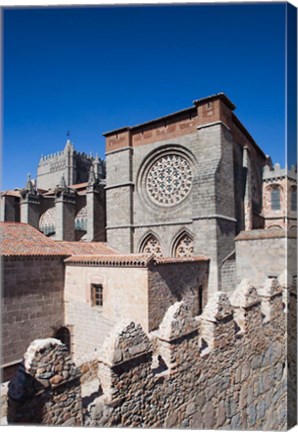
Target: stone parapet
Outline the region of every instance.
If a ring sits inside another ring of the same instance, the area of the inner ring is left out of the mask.
[[[10,382],[8,388],[8,414],[7,416],[8,424],[13,424],[17,423],[26,424],[30,423],[49,425],[77,426],[82,424],[81,388],[80,385],[80,373],[73,363],[66,347],[57,339],[50,338],[48,339],[38,339],[32,342],[25,353],[23,361],[14,377]]]
[[[281,285],[276,281],[265,280],[261,296],[249,281],[243,281],[237,288],[230,301],[225,293],[216,293],[209,301],[202,315],[194,318],[189,314],[188,307],[184,302],[178,302],[170,307],[158,329],[151,336],[155,362],[145,355],[140,361],[137,353],[124,364],[117,363],[120,358],[118,341],[114,346],[110,340],[108,346],[110,360],[116,355],[117,362],[113,360],[110,367],[106,362],[103,376],[105,380],[104,393],[89,406],[86,424],[94,426],[117,426],[174,427],[241,429],[281,429],[286,427],[286,419],[284,415],[286,407],[286,375],[284,367],[286,355],[285,334],[285,317]],[[124,345],[132,341],[127,330],[131,324],[119,325],[116,333],[120,334]],[[262,303],[271,301],[271,316],[262,315]],[[239,312],[242,312],[242,323],[239,322]],[[125,388],[120,397],[119,390]],[[243,330],[239,334],[240,324]]]
[[[286,367],[286,309],[283,302],[283,290],[288,289],[286,279],[266,279],[259,291],[247,280],[242,281],[230,299],[225,293],[217,292],[209,300],[202,314],[194,317],[188,304],[182,300],[170,306],[158,329],[148,337],[139,324],[126,320],[118,323],[104,342],[98,358],[98,376],[102,393],[85,405],[83,422],[85,426],[109,427],[114,426],[133,427],[254,430],[282,430],[287,428],[287,397],[288,385]],[[43,362],[41,349],[51,347],[47,355],[52,356],[49,365],[49,372],[57,368],[56,353],[64,345],[47,340],[41,347],[39,340],[27,351],[24,364],[30,379],[49,378],[37,376],[48,371],[33,369],[43,367],[33,361]],[[27,380],[16,380],[22,387],[16,393],[32,392],[35,387]],[[65,424],[63,408],[55,424]],[[269,314],[263,313],[264,301],[271,308]],[[54,392],[54,381],[56,374],[50,377],[50,389]],[[65,401],[68,397],[68,389],[65,388],[60,396]],[[59,407],[55,399],[50,412]],[[290,365],[292,379],[294,375],[293,365]],[[33,401],[40,396],[35,392]],[[18,404],[19,414],[23,412]]]

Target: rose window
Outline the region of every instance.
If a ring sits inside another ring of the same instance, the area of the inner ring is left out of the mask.
[[[189,162],[181,156],[177,155],[168,155],[160,158],[152,165],[148,173],[146,181],[147,190],[151,199],[157,203],[166,206],[172,206],[184,199],[190,191],[192,180],[192,171]]]

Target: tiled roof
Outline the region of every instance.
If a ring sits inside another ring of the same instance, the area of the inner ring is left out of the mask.
[[[125,255],[118,254],[116,255],[78,255],[65,259],[65,263],[77,265],[97,266],[134,267],[147,267],[151,263],[156,265],[163,264],[170,264],[207,261],[210,260],[204,256],[199,256],[183,258],[158,258],[152,255],[141,254],[137,254]]]
[[[29,256],[38,255],[59,255],[63,256],[80,255],[85,255],[90,257],[90,255],[100,255],[104,256],[111,255],[117,255],[120,253],[112,248],[108,247],[106,243],[102,242],[79,242],[55,241],[52,239],[47,237],[36,229],[29,225],[24,223],[10,222],[0,222],[0,254],[6,256],[16,256],[25,255]]]
[[[88,186],[88,182],[81,182],[83,183],[74,184],[70,186],[70,188],[75,189],[86,188]]]
[[[262,229],[247,231],[241,231],[235,239],[236,241],[247,240],[263,239],[278,238],[296,238],[297,236],[296,229],[294,230],[286,230],[282,228],[269,228],[267,229]]]
[[[73,256],[64,260],[65,263],[78,265],[103,266],[108,266],[143,267],[147,267],[149,262],[152,260],[152,256],[150,256],[143,254],[139,254],[123,255],[118,254],[114,255],[81,255]]]
[[[154,259],[155,264],[170,264],[175,263],[173,264],[181,263],[194,262],[209,261],[209,258],[205,256],[194,256],[190,257],[158,257]]]
[[[20,191],[18,190],[8,190],[6,191],[1,193],[3,197],[4,196],[12,196],[20,198],[21,194],[20,196]]]
[[[74,242],[66,241],[57,241],[56,243],[65,251],[67,255],[93,255],[91,254],[98,255],[118,255],[119,253],[118,251],[110,247],[108,247],[107,243],[101,242],[92,242],[72,241]]]
[[[0,222],[0,237],[1,241],[0,246],[0,252],[2,256],[49,256],[54,255],[67,256],[68,254],[56,242],[49,238],[48,238],[30,225],[24,223],[10,222]]]

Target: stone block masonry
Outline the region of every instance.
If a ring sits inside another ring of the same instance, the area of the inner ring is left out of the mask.
[[[2,267],[3,271],[2,314],[2,339],[1,362],[2,367],[13,362],[19,361],[30,342],[36,338],[51,337],[59,327],[63,325],[64,321],[64,307],[63,303],[64,275],[63,256],[21,256],[17,257],[3,257]]]
[[[24,366],[28,379],[18,379],[21,369],[9,385],[9,422],[24,415],[24,403],[28,402],[27,396],[20,401],[19,395],[31,394],[29,422],[35,423],[69,425],[69,405],[74,411],[71,415],[79,425],[105,427],[117,426],[132,427],[153,427],[210,429],[283,430],[294,424],[295,418],[290,419],[287,402],[288,376],[286,365],[286,319],[292,305],[285,307],[283,291],[288,288],[283,274],[279,279],[266,279],[258,290],[246,279],[240,283],[230,298],[224,292],[216,292],[207,304],[201,316],[193,316],[189,305],[184,300],[171,305],[157,330],[146,335],[140,325],[128,320],[120,321],[105,340],[98,358],[98,377],[102,393],[84,408],[83,419],[79,411],[81,398],[75,375],[72,384],[67,380],[62,387],[65,370],[76,371],[59,341],[35,341],[26,352]],[[37,393],[32,383],[41,379],[43,387],[50,383],[48,392]],[[46,393],[48,399],[42,403],[43,410],[34,410]],[[76,400],[68,403],[75,392]],[[296,299],[296,295],[291,288],[290,293]],[[42,356],[47,355],[47,362]]]
[[[225,293],[217,292],[209,301],[200,317],[193,317],[186,302],[177,302],[169,308],[158,330],[147,337],[143,331],[132,323],[125,323],[116,327],[106,342],[99,358],[99,378],[105,392],[89,406],[85,424],[92,426],[161,427],[174,428],[178,427],[204,429],[264,429],[279,430],[287,428],[287,385],[285,333],[285,314],[283,308],[281,288],[279,283],[266,282],[267,289],[259,294],[248,281],[241,281],[230,301]],[[269,320],[264,320],[262,308],[265,301],[270,310]],[[152,363],[152,356],[158,359],[159,365]]]
[[[149,234],[159,242],[161,254],[165,257],[177,257],[176,242],[182,232],[186,233],[193,243],[193,254],[198,255],[207,255],[210,259],[210,275],[208,283],[208,292],[225,289],[226,280],[222,282],[221,264],[234,250],[234,239],[241,229],[250,229],[256,226],[258,220],[262,218],[260,214],[262,201],[261,170],[268,160],[233,113],[235,107],[224,94],[218,94],[194,102],[194,106],[143,124],[111,131],[106,133],[107,184],[107,238],[108,244],[124,253],[142,253]],[[254,193],[245,194],[246,177],[248,169],[244,154],[246,150],[251,160],[249,175]],[[248,214],[249,223],[244,224]]]

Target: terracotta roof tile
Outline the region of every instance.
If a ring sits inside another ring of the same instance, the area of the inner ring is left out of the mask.
[[[276,228],[270,228],[272,229],[267,228],[269,229],[259,229],[248,231],[241,231],[235,239],[235,241],[248,240],[262,239],[277,238],[296,238],[297,236],[296,230],[285,230],[281,228],[280,229]]]
[[[0,194],[3,196],[12,196],[20,198],[21,195],[19,190],[8,190]]]
[[[54,255],[67,256],[68,254],[53,240],[45,236],[40,232],[28,224],[13,222],[0,222],[0,237],[1,241],[0,248],[0,252],[2,256],[50,256]]]
[[[155,264],[170,264],[174,263],[174,264],[178,263],[197,262],[205,261],[209,261],[209,258],[205,256],[193,256],[191,257],[158,257],[154,259]]]
[[[118,255],[119,253],[118,251],[110,247],[104,242],[94,242],[72,241],[74,242],[66,241],[57,241],[56,243],[69,255],[93,255],[91,254],[98,255]]]
[[[141,267],[147,267],[148,263],[152,260],[152,256],[150,256],[143,254],[119,255],[121,254],[109,255],[78,255],[65,259],[65,263],[78,265],[82,264],[83,265],[106,266],[118,266]]]
[[[118,253],[117,255],[76,255],[69,258],[65,259],[65,263],[77,265],[112,266],[143,267],[147,267],[151,263],[156,265],[163,264],[170,264],[182,263],[195,262],[208,261],[209,259],[204,256],[199,256],[183,258],[159,258],[152,256],[154,255],[138,254],[122,255]]]
[[[88,186],[88,182],[81,182],[83,183],[74,184],[70,186],[70,188],[75,189],[86,188]]]

